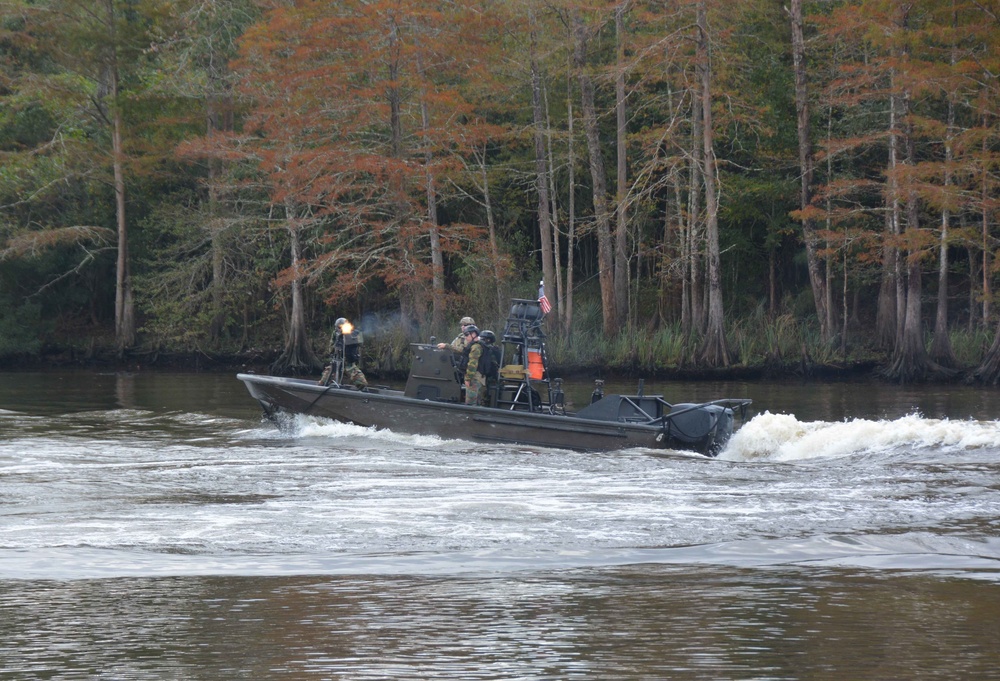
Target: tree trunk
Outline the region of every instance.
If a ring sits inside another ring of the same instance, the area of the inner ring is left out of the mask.
[[[891,365],[887,372],[889,377],[902,382],[911,382],[927,378],[931,363],[927,354],[924,343],[920,303],[922,273],[919,258],[915,253],[910,253],[907,258],[907,294],[902,337],[898,340]]]
[[[445,307],[444,262],[438,218],[437,199],[434,174],[432,167],[433,157],[429,132],[430,122],[426,93],[421,94],[420,108],[421,112],[421,124],[424,135],[424,155],[427,213],[427,222],[431,254],[432,280],[432,303],[431,326],[435,334],[445,331]],[[422,76],[425,76],[422,58],[418,53],[418,68]]]
[[[926,351],[924,343],[921,312],[922,270],[918,251],[912,247],[907,254],[907,294],[903,318],[903,333],[897,342],[892,365],[888,374],[901,382],[924,379],[930,363]],[[907,200],[907,236],[912,240],[919,229],[919,214],[915,192],[910,191]],[[913,162],[913,143],[912,130],[906,130],[907,166]]]
[[[536,36],[533,27],[530,37],[530,55],[532,106],[534,128],[535,180],[537,199],[539,234],[541,245],[541,254],[543,279],[548,288],[546,290],[555,293],[555,276],[553,256],[553,238],[550,211],[549,184],[544,133],[546,124],[542,99],[541,75],[536,56]]]
[[[545,106],[545,114],[546,132],[545,136],[547,157],[547,173],[549,184],[549,194],[551,198],[550,214],[552,229],[552,242],[553,266],[556,298],[553,304],[557,319],[562,323],[564,308],[564,295],[563,272],[561,257],[562,250],[560,244],[559,213],[557,201],[557,192],[555,182],[556,170],[554,159],[552,140],[552,131],[547,88],[543,88],[543,99]]]
[[[575,39],[574,44],[574,66],[578,70],[584,126],[587,140],[592,181],[593,197],[598,243],[598,262],[602,304],[604,334],[618,333],[614,291],[614,267],[605,167],[602,155],[592,79],[585,70],[585,58],[588,34],[578,11],[573,17]]]
[[[300,268],[301,262],[300,227],[296,218],[295,210],[290,201],[286,201],[286,226],[289,236],[292,275],[291,288],[291,310],[286,344],[283,352],[271,367],[274,372],[308,373],[322,367],[322,363],[318,360],[311,347],[306,327]]]
[[[500,268],[501,262],[497,240],[495,220],[492,207],[492,202],[486,162],[486,149],[484,144],[483,152],[480,158],[480,169],[482,185],[483,199],[486,213],[492,269],[496,293],[497,313],[498,317],[504,313],[504,302],[502,298],[502,276]]]
[[[946,375],[950,373],[929,358],[924,342],[921,307],[922,282],[921,249],[918,197],[910,179],[906,200],[906,236],[909,244],[906,261],[907,271],[907,284],[902,333],[897,341],[892,364],[886,373],[889,377],[902,382],[924,380],[936,374]],[[903,122],[903,139],[906,152],[905,165],[911,168],[916,164],[915,143],[913,125],[909,115],[909,94],[903,93],[900,112]]]
[[[981,231],[982,279],[982,316],[981,323],[985,329],[991,321],[991,295],[990,274],[991,270],[990,255],[991,249],[989,228],[991,207],[993,203],[990,188],[990,177],[991,167],[988,161],[992,152],[989,148],[986,134],[982,142],[982,149],[983,167],[981,193]],[[988,122],[984,115],[983,130],[988,129]]]
[[[885,223],[883,231],[887,235],[892,235],[882,241],[882,264],[875,325],[875,343],[883,350],[894,348],[896,336],[896,320],[899,313],[895,295],[898,266],[896,262],[898,251],[894,243],[893,224],[894,217],[891,212],[887,211],[884,218]],[[827,163],[827,182],[832,180],[832,160],[828,154]],[[831,139],[832,121],[832,107],[831,107],[828,120],[828,143]],[[831,213],[831,199],[827,197],[827,213]]]
[[[703,333],[705,322],[705,307],[703,303],[703,282],[701,256],[702,249],[701,210],[703,151],[702,130],[703,126],[702,99],[695,90],[692,94],[692,129],[688,199],[687,259],[686,268],[690,282],[689,293],[691,315],[689,327],[683,332],[686,339],[693,333]]]
[[[721,281],[721,263],[718,227],[718,212],[711,98],[711,68],[705,0],[701,0],[698,5],[698,61],[701,80],[702,113],[703,117],[703,144],[704,148],[703,171],[706,201],[706,239],[708,270],[708,308],[706,333],[700,350],[700,358],[706,365],[714,367],[729,367],[730,355],[725,336],[724,316]]]
[[[807,209],[811,201],[811,186],[813,175],[813,158],[810,135],[810,118],[808,98],[803,27],[802,0],[790,0],[789,12],[791,20],[793,56],[800,170],[800,205],[803,210]],[[832,325],[828,302],[825,282],[817,253],[815,226],[813,220],[806,218],[803,222],[803,239],[805,244],[808,271],[816,311],[820,326],[821,341],[825,344],[830,341],[832,333]]]
[[[433,173],[429,169],[426,174],[427,210],[428,229],[431,253],[432,277],[432,328],[439,332],[444,330],[445,302],[444,269],[444,261],[440,235],[440,227],[438,223],[437,197]],[[430,152],[426,152],[426,162],[430,164]]]
[[[1000,325],[998,325],[995,334],[994,339],[990,347],[984,356],[982,362],[973,374],[974,379],[984,384],[996,386],[1000,384]]]
[[[885,307],[881,308],[879,321],[886,325],[879,328],[879,336],[887,339],[891,336],[891,343],[887,347],[897,348],[901,345],[905,318],[905,292],[900,249],[898,245],[901,233],[901,211],[897,173],[898,160],[897,99],[893,94],[890,98],[890,128],[888,144],[889,162],[889,210],[887,214],[887,228],[888,236],[883,263],[883,285],[895,287],[885,291],[886,296],[895,296],[891,306],[885,301]],[[894,314],[890,319],[889,315],[890,309]]]
[[[568,190],[567,223],[567,254],[565,308],[563,310],[563,328],[567,338],[571,339],[571,333],[573,314],[573,299],[575,236],[575,153],[573,99],[572,86],[572,68],[567,70],[567,94],[568,146],[567,152],[568,158]]]
[[[955,368],[958,364],[951,345],[948,324],[948,298],[949,280],[948,271],[949,259],[948,255],[949,243],[950,212],[947,207],[942,210],[939,244],[938,291],[933,343],[930,352],[931,359],[944,367]],[[953,158],[953,143],[955,120],[954,96],[949,92],[948,101],[948,120],[945,144],[944,192],[949,192],[951,184],[951,165]],[[953,46],[951,56],[951,66],[955,64],[955,50]]]
[[[919,223],[920,205],[912,170],[917,164],[915,135],[910,105],[911,95],[907,88],[899,95],[891,95],[893,122],[900,121],[905,152],[905,166],[908,171],[901,176],[906,178],[906,206],[907,282],[905,302],[903,307],[902,332],[898,335],[891,366],[886,372],[888,376],[901,382],[920,380],[935,377],[952,377],[955,372],[937,364],[929,357],[924,342],[921,309],[922,276],[921,259],[923,247],[922,230]],[[899,170],[894,165],[890,170],[891,185],[894,203],[894,215],[898,215],[896,208],[900,200]],[[904,32],[908,30],[909,6],[903,6],[901,10],[899,26]],[[896,161],[897,126],[892,126],[890,156],[892,162]],[[900,63],[907,63],[907,48],[904,40]],[[893,85],[899,84],[893,73]]]
[[[136,330],[132,284],[130,273],[130,262],[128,246],[124,172],[123,123],[119,99],[119,74],[116,54],[113,56],[108,68],[109,94],[111,104],[112,144],[112,155],[117,233],[118,237],[116,271],[115,327],[117,349],[120,356],[135,344]],[[106,11],[110,28],[114,33],[115,19],[113,3],[109,0],[106,3]],[[115,45],[115,36],[112,35],[111,44]]]
[[[614,281],[617,322],[619,327],[624,326],[629,312],[628,292],[629,286],[629,267],[627,247],[628,221],[627,198],[628,194],[627,181],[626,122],[625,97],[624,28],[624,16],[629,4],[627,0],[615,9],[616,60],[617,64],[615,85],[616,97],[616,151],[617,155],[616,194],[615,259]]]
[[[684,199],[681,179],[682,167],[678,165],[672,169],[674,197],[676,215],[678,250],[681,266],[681,297],[680,314],[682,335],[686,338],[691,326],[690,281],[687,275],[689,261],[687,227],[686,218],[684,214]]]
[[[213,342],[219,341],[225,332],[227,315],[225,307],[226,279],[225,257],[226,253],[225,237],[226,231],[226,223],[223,214],[223,205],[219,188],[225,168],[223,161],[218,158],[209,158],[208,163],[208,228],[211,245],[212,275],[211,290],[212,307],[209,334]],[[210,83],[207,101],[207,136],[212,139],[218,131],[232,131],[232,103],[228,93],[220,97],[217,93],[225,89],[225,80],[213,70],[209,73]]]
[[[848,303],[848,285],[849,279],[848,275],[847,248],[843,248],[843,279],[841,292],[842,314],[842,322],[840,344],[843,361],[846,367],[847,362],[848,332],[848,322],[849,318]],[[830,293],[832,287],[828,281],[827,291]],[[828,275],[830,261],[828,259]],[[857,307],[855,304],[855,312]]]
[[[898,274],[898,249],[888,239],[883,243],[882,252],[882,267],[876,319],[876,343],[883,349],[891,349],[895,347],[897,321],[898,315],[902,313],[897,309],[896,286]],[[885,233],[892,235],[892,213],[885,213]]]
[[[772,247],[768,249],[768,316],[773,320],[777,314],[777,274],[776,249]]]
[[[390,84],[387,88],[386,99],[389,106],[390,142],[390,157],[400,163],[404,156],[402,113],[402,95],[399,83],[401,55],[402,48],[396,23],[390,18],[388,42],[388,80]],[[400,248],[399,257],[400,267],[413,271],[417,266],[410,260],[417,257],[417,246],[409,235],[405,233],[405,224],[409,218],[409,206],[405,196],[406,190],[403,179],[395,169],[391,174],[388,182],[393,195],[392,202],[392,219],[400,233]],[[417,281],[412,277],[400,283],[399,290],[400,313],[407,326],[413,325],[418,327],[427,321],[426,301]]]
[[[834,317],[833,295],[834,285],[834,273],[833,260],[834,256],[828,236],[825,243],[827,251],[825,258],[825,287],[827,316],[831,321],[831,328]],[[832,198],[828,193],[825,204],[826,210],[825,227],[828,234],[832,232]],[[833,111],[831,106],[828,110],[827,127],[827,141],[829,145],[832,140]],[[843,264],[844,270],[843,283],[846,288],[848,280],[847,248],[845,243],[843,250]],[[828,182],[833,176],[832,154],[827,154],[827,162],[826,175]],[[841,342],[846,361],[846,338],[847,320],[846,315],[843,321],[843,332]]]

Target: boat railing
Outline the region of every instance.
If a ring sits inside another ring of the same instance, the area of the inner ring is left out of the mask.
[[[639,416],[625,417],[623,420],[627,422],[646,423],[655,423],[659,421],[666,412],[664,408],[668,409],[672,408],[670,404],[658,396],[640,396],[638,401],[629,396],[621,396],[623,402],[631,406],[637,412]],[[641,406],[641,402],[650,400],[654,400],[658,413],[654,415],[649,414],[648,411]]]
[[[614,420],[619,422],[668,427],[680,417],[713,406],[719,406],[740,409],[740,419],[745,421],[747,408],[753,400],[742,398],[724,398],[696,404],[671,404],[658,395],[602,395],[600,400],[577,412],[577,416],[602,420]]]

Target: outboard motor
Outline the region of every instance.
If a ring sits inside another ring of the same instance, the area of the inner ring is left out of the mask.
[[[667,420],[664,427],[670,437],[683,443],[690,444],[709,456],[715,456],[725,445],[732,435],[734,428],[734,414],[731,408],[716,404],[710,405],[674,404],[671,411],[675,416]]]

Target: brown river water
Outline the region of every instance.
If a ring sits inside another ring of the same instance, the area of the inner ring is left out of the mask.
[[[1000,679],[1000,390],[957,386],[904,387],[874,383],[646,383],[645,390],[677,403],[740,396],[755,400],[747,421],[718,459],[637,449],[595,454],[415,437],[299,416],[284,431],[260,419],[259,408],[232,374],[130,373],[72,372],[0,373],[0,679],[791,679]],[[588,400],[592,385],[573,381],[566,392],[577,405]],[[608,392],[633,392],[637,386],[609,381]]]

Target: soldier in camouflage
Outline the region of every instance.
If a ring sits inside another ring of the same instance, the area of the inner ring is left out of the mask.
[[[464,382],[465,386],[465,404],[470,405],[479,405],[481,395],[485,396],[486,379],[479,370],[480,360],[484,350],[483,344],[478,342],[479,330],[475,325],[469,325],[464,328],[465,344],[463,362],[465,366]]]
[[[343,362],[344,376],[359,390],[366,390],[368,386],[367,380],[360,367],[360,348],[362,340],[360,332],[353,327],[349,321],[344,318],[338,318],[335,323],[334,330],[330,340],[331,364],[325,371],[319,383],[328,384],[338,360]]]
[[[449,344],[441,343],[436,344],[438,349],[450,348],[455,354],[462,355],[466,347],[465,330],[470,326],[475,326],[474,318],[466,316],[460,320],[461,333]]]

